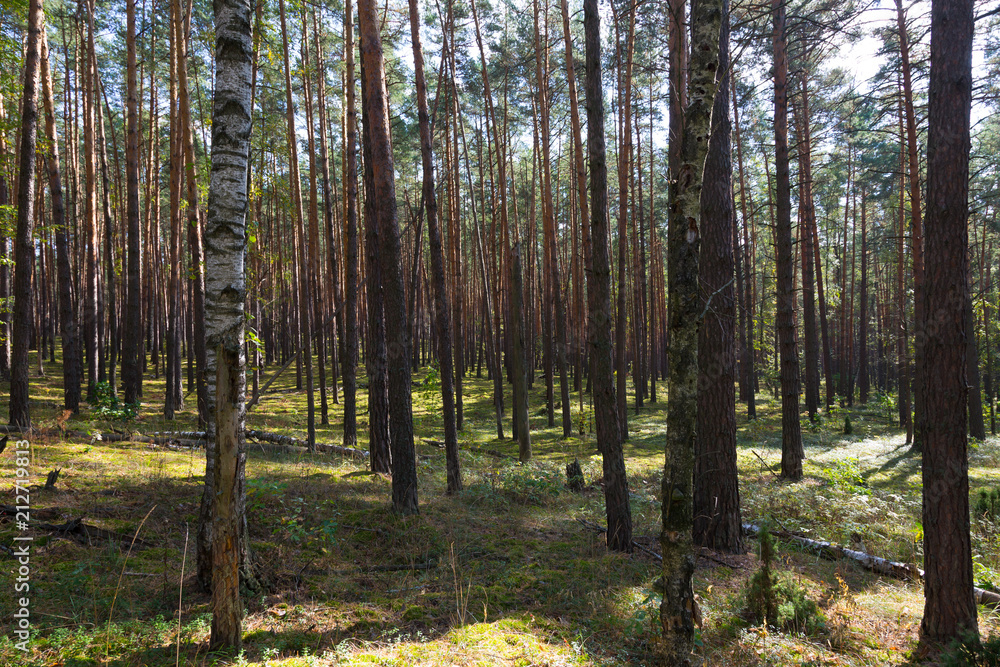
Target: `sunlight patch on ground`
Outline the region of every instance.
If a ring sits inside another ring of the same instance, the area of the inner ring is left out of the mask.
[[[905,443],[905,433],[886,437],[876,437],[853,441],[847,439],[838,441],[834,447],[826,449],[822,449],[818,447],[806,447],[806,459],[821,464],[831,464],[849,458],[854,458],[872,465],[881,464],[893,456],[904,453],[908,447]]]
[[[484,666],[503,665],[517,666],[542,665],[557,667],[594,664],[587,656],[580,644],[566,640],[551,639],[538,632],[531,623],[520,619],[504,619],[496,622],[471,624],[451,631],[442,637],[429,641],[425,638],[408,636],[400,638],[404,641],[360,646],[354,651],[347,645],[340,645],[337,650],[338,664],[426,665]]]

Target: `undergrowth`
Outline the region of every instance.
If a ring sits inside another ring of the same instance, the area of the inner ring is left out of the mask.
[[[82,544],[42,530],[34,531],[39,555],[33,575],[33,653],[26,659],[11,646],[8,617],[0,619],[0,665],[167,665],[182,664],[340,665],[654,665],[660,629],[658,594],[650,589],[661,564],[639,548],[630,556],[608,552],[602,535],[577,523],[604,524],[604,496],[589,397],[572,396],[576,435],[564,440],[560,426],[547,427],[543,381],[531,388],[533,461],[518,464],[516,441],[496,438],[491,383],[485,378],[465,377],[465,428],[459,435],[465,491],[446,496],[444,454],[433,442],[441,440],[440,377],[427,368],[414,381],[413,409],[419,468],[420,515],[402,518],[390,510],[391,480],[352,460],[326,455],[272,455],[250,446],[247,470],[247,514],[252,553],[267,571],[268,590],[247,596],[243,655],[206,655],[210,599],[196,587],[194,547],[205,463],[202,452],[169,445],[66,441],[55,427],[61,410],[33,409],[32,420],[47,432],[32,439],[32,474],[40,484],[50,469],[63,468],[55,490],[32,494],[33,509],[55,524],[83,516],[88,524],[130,536],[155,504],[126,567],[124,550],[110,541]],[[833,564],[788,547],[771,556],[765,588],[755,553],[699,559],[694,584],[703,618],[696,649],[704,664],[746,667],[761,665],[900,665],[914,645],[923,594],[907,582],[888,582],[848,564]],[[806,429],[806,479],[796,484],[781,483],[771,471],[780,455],[779,402],[761,394],[757,420],[739,425],[740,488],[744,519],[755,523],[772,516],[785,529],[848,545],[856,535],[871,554],[921,563],[919,459],[907,455],[881,404],[836,409]],[[662,398],[631,417],[625,449],[636,543],[658,552],[665,406]],[[195,430],[195,401],[187,400],[173,423],[162,418],[163,380],[146,378],[144,403],[129,409],[108,393],[64,424],[68,431],[127,430],[142,432]],[[306,428],[307,407],[290,369],[249,415],[249,427],[300,436]],[[972,521],[977,581],[1000,581],[1000,520],[991,506]],[[1000,448],[989,440],[976,448],[970,471],[975,489],[994,489]],[[32,378],[32,397],[57,404],[61,397],[59,365],[48,364],[46,378]],[[331,403],[328,425],[317,425],[317,441],[340,442],[343,406]],[[578,457],[585,482],[579,493],[568,490],[565,466]],[[366,448],[366,392],[358,396],[360,447]],[[0,609],[12,608],[10,587],[0,586]],[[11,543],[13,525],[0,522],[0,543]],[[995,617],[983,616],[983,630],[997,626]],[[847,419],[854,432],[842,434]]]

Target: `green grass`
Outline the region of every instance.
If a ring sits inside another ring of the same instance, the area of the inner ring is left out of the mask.
[[[49,469],[62,468],[56,491],[34,491],[32,510],[52,509],[51,524],[82,516],[91,524],[131,536],[150,513],[138,536],[151,546],[126,554],[114,544],[83,545],[36,530],[32,575],[33,665],[175,665],[179,595],[182,591],[179,664],[584,665],[655,664],[659,601],[652,588],[659,564],[647,556],[610,554],[603,540],[575,520],[604,523],[603,497],[589,399],[572,393],[575,437],[563,440],[559,415],[550,429],[544,411],[544,382],[537,378],[529,398],[534,462],[523,466],[496,454],[517,455],[507,416],[505,441],[496,438],[490,381],[470,375],[465,380],[465,430],[459,434],[465,492],[445,496],[445,453],[429,440],[443,439],[437,387],[413,386],[421,514],[402,518],[390,510],[390,482],[353,461],[326,455],[269,455],[250,444],[247,489],[251,543],[270,583],[269,591],[246,598],[245,649],[241,656],[207,655],[210,604],[194,582],[194,542],[205,462],[200,450],[62,436],[55,427],[61,400],[59,364],[45,364],[46,376],[32,379],[32,421],[46,431],[32,436],[32,483],[42,483]],[[791,530],[846,544],[859,536],[870,554],[920,562],[919,460],[908,453],[885,401],[825,415],[818,425],[803,421],[807,476],[801,484],[780,484],[760,459],[776,469],[781,455],[778,403],[759,395],[757,421],[747,424],[740,404],[738,441],[744,521],[775,519]],[[792,572],[830,621],[823,637],[776,633],[743,620],[740,593],[756,565],[755,542],[747,541],[751,554],[729,558],[734,569],[700,558],[695,583],[704,620],[698,650],[710,665],[900,665],[914,645],[923,602],[919,585],[880,579],[848,563],[831,563],[779,544],[778,567]],[[662,399],[630,417],[626,454],[636,539],[657,549],[665,415]],[[248,418],[248,427],[302,436],[306,427],[306,396],[296,391],[294,365],[275,383]],[[195,430],[193,395],[173,423],[162,419],[163,380],[147,376],[137,432]],[[1000,584],[1000,525],[974,520],[973,538],[979,582]],[[997,485],[1000,444],[994,439],[973,447],[970,463],[971,488]],[[329,427],[320,424],[317,394],[317,441],[340,444],[342,406],[331,404]],[[87,406],[65,428],[95,435],[111,427]],[[0,618],[0,664],[23,664],[10,638],[11,617]],[[588,488],[574,495],[564,487],[564,466],[579,457]],[[366,391],[359,389],[359,446],[367,447]],[[362,566],[430,564],[432,569],[364,571]],[[12,585],[0,585],[0,609],[14,608]],[[4,473],[13,476],[12,449],[0,455]],[[15,527],[0,523],[0,543],[9,544]],[[982,614],[984,632],[998,625],[994,613]],[[854,433],[845,437],[842,422],[849,411]]]

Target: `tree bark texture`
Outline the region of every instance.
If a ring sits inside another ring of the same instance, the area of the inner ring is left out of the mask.
[[[931,65],[929,89],[929,124],[927,166],[927,214],[922,322],[918,325],[921,376],[926,382],[925,409],[918,416],[923,449],[922,475],[925,571],[925,605],[920,637],[928,643],[945,644],[965,632],[977,632],[977,610],[974,600],[970,534],[967,435],[967,412],[960,407],[967,405],[967,359],[966,298],[968,267],[968,200],[972,75],[971,70],[974,4],[972,0],[933,1],[931,11]]]
[[[240,570],[247,558],[245,503],[245,387],[244,304],[246,296],[245,273],[247,194],[252,104],[251,100],[252,42],[249,0],[215,0],[216,44],[216,70],[212,127],[212,159],[205,236],[206,287],[206,343],[216,351],[215,414],[215,465],[212,470],[215,495],[212,504],[212,621],[210,645],[214,648],[225,646],[240,651],[243,607],[239,592]]]
[[[781,0],[773,0],[773,19],[775,171],[775,244],[777,271],[777,310],[776,325],[779,342],[782,409],[782,452],[781,477],[798,481],[802,476],[802,461],[804,457],[799,411],[800,376],[795,325],[795,304],[791,223],[791,194],[789,170],[787,117],[788,113],[787,78],[788,74],[785,7]]]
[[[427,220],[435,298],[435,323],[437,335],[443,409],[447,475],[447,493],[456,493],[462,490],[461,472],[459,464],[454,389],[454,365],[450,311],[442,238],[438,217],[438,209],[435,187],[431,120],[429,116],[423,58],[419,29],[420,19],[417,0],[409,0],[409,14],[414,60],[422,166],[422,192]]]
[[[703,307],[698,341],[697,425],[695,447],[693,516],[693,538],[695,544],[723,552],[738,553],[742,551],[742,528],[737,465],[735,403],[736,360],[735,351],[736,306],[734,296],[734,216],[732,192],[731,127],[729,115],[729,23],[723,21],[719,46],[719,72],[701,195],[701,243],[698,267]]]
[[[34,231],[35,180],[38,88],[44,20],[42,0],[31,0],[29,8],[20,132],[21,141],[18,159],[18,184],[14,255],[14,309],[13,313],[10,397],[9,408],[10,424],[25,429],[30,427],[28,375],[29,371],[28,348],[30,343],[32,326],[32,272],[35,254],[33,235]]]
[[[82,369],[79,344],[79,337],[72,291],[73,282],[65,207],[59,165],[58,137],[56,132],[54,103],[47,44],[43,29],[42,34],[42,75],[43,95],[46,117],[46,133],[50,140],[50,148],[47,158],[52,217],[55,234],[57,261],[57,274],[59,286],[59,316],[62,339],[64,390],[64,408],[78,413],[81,396],[81,379]]]
[[[413,431],[409,356],[410,346],[400,246],[400,233],[396,209],[393,156],[390,133],[389,108],[380,30],[381,18],[373,0],[358,0],[360,50],[363,64],[362,93],[369,129],[367,135],[370,145],[373,174],[373,190],[365,194],[375,200],[375,223],[382,276],[387,349],[388,389],[390,416],[390,447],[392,455],[392,492],[394,510],[404,514],[417,513],[417,483]]]
[[[135,0],[126,0],[127,26],[127,128],[126,151],[127,288],[126,319],[127,323],[122,368],[124,388],[124,400],[126,404],[137,403],[141,395],[142,373],[143,338],[140,334],[142,327],[140,267],[140,251],[141,245],[139,199],[139,138],[138,99],[136,79],[136,33]]]
[[[679,163],[670,198],[668,230],[668,260],[670,355],[665,463],[662,487],[662,527],[660,541],[663,558],[662,575],[663,595],[660,610],[665,664],[689,665],[694,639],[694,608],[692,578],[695,563],[692,542],[695,453],[698,418],[698,344],[702,302],[699,286],[699,258],[703,221],[701,206],[702,178],[712,127],[712,116],[717,87],[721,26],[728,18],[728,8],[723,0],[701,0],[693,5],[690,18],[692,29],[688,95],[680,134]]]
[[[607,170],[604,128],[605,116],[601,72],[600,22],[597,0],[584,0],[586,91],[586,108],[588,124],[588,156],[591,178],[590,232],[592,271],[587,280],[589,329],[587,338],[591,361],[592,386],[598,447],[603,459],[608,547],[615,551],[630,552],[632,548],[632,524],[627,480],[615,392],[611,332],[612,321],[611,298],[611,273],[608,240],[609,234]]]

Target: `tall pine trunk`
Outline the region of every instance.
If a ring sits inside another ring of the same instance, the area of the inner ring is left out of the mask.
[[[11,359],[11,375],[9,413],[11,425],[26,429],[30,427],[28,376],[29,372],[28,349],[30,343],[32,326],[32,270],[35,256],[34,239],[35,172],[36,154],[38,85],[44,24],[42,0],[31,0],[29,7],[20,131],[20,152],[18,158],[18,177],[14,256],[15,263],[14,274],[13,349]]]
[[[427,95],[419,27],[420,20],[417,0],[409,0],[409,15],[414,62],[423,181],[422,192],[428,227],[434,290],[434,319],[437,335],[443,409],[447,475],[447,493],[456,493],[462,489],[461,473],[459,465],[454,393],[454,379],[452,339],[449,296],[447,292],[446,272],[441,231],[439,225],[433,161],[433,140],[431,123],[428,111]]]
[[[782,450],[781,477],[798,481],[802,476],[802,461],[804,457],[799,412],[800,377],[795,324],[795,305],[791,219],[791,193],[789,171],[787,119],[788,111],[787,79],[788,75],[785,6],[781,0],[772,0],[773,21],[775,173],[775,249],[777,269],[777,312],[776,325],[779,342],[782,409]]]
[[[588,157],[591,177],[590,184],[591,205],[590,210],[592,271],[587,284],[589,321],[588,344],[591,360],[592,386],[598,448],[602,455],[605,490],[608,547],[613,551],[632,552],[632,529],[627,476],[624,460],[615,391],[611,333],[611,272],[610,268],[607,169],[604,129],[605,118],[601,70],[600,20],[597,0],[584,0],[586,90],[586,107],[588,126]]]
[[[136,403],[141,395],[143,338],[140,334],[142,323],[140,283],[140,250],[141,246],[139,200],[139,135],[138,100],[136,78],[136,51],[135,0],[126,0],[127,26],[127,134],[126,149],[127,291],[126,318],[128,334],[125,338],[122,372],[124,385],[124,400],[126,404]]]
[[[52,216],[55,235],[59,289],[59,317],[62,339],[64,390],[64,408],[78,413],[81,396],[81,376],[82,370],[75,307],[72,290],[73,281],[69,253],[68,227],[60,174],[58,140],[55,122],[55,113],[47,44],[44,29],[42,35],[42,75],[43,95],[46,117],[46,133],[50,140],[50,149],[47,157]]]
[[[372,190],[365,192],[373,201],[375,230],[378,240],[378,256],[383,284],[385,331],[387,345],[388,393],[390,416],[390,447],[392,454],[392,484],[393,506],[396,511],[405,514],[417,513],[417,483],[414,447],[409,359],[410,345],[401,257],[399,224],[397,216],[393,157],[390,133],[388,93],[385,82],[385,72],[380,31],[381,18],[373,0],[358,0],[360,46],[363,67],[362,95],[367,125],[366,136],[370,148],[372,175]]]
[[[734,298],[734,217],[732,191],[731,126],[729,115],[729,28],[726,19],[722,24],[719,46],[719,73],[700,200],[701,212],[701,243],[698,267],[703,307],[698,337],[697,425],[695,447],[693,515],[693,539],[695,544],[730,553],[742,552],[742,528],[737,463],[735,407],[735,348],[736,309]]]
[[[933,0],[931,10],[931,35],[927,167],[927,215],[922,320],[917,324],[920,369],[919,377],[933,382],[925,388],[925,409],[917,415],[923,450],[922,472],[925,581],[925,605],[920,634],[923,642],[944,645],[967,633],[977,634],[977,608],[972,596],[973,576],[970,531],[967,424],[966,404],[967,394],[967,326],[965,293],[968,283],[968,211],[972,46],[974,27],[974,0]]]

